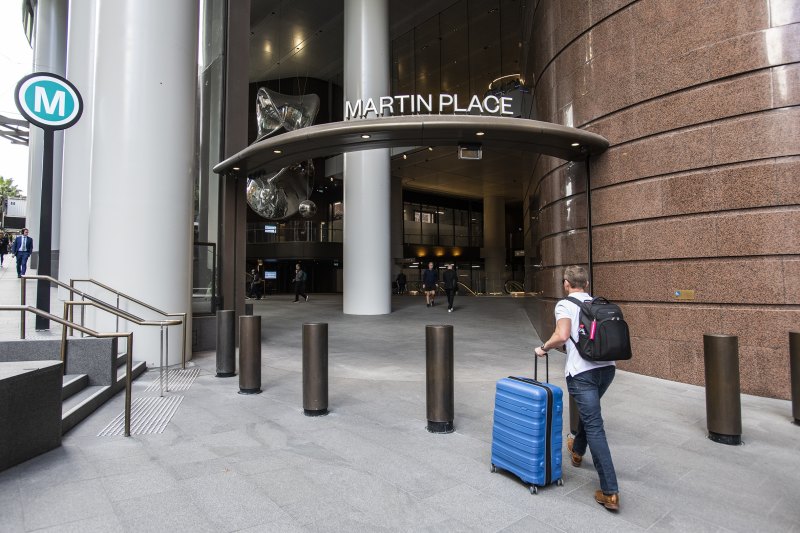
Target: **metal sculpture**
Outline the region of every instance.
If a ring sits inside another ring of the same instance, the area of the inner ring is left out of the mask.
[[[247,178],[247,202],[256,213],[269,220],[284,220],[300,212],[303,217],[310,218],[316,213],[316,207],[308,198],[313,189],[314,167],[312,159],[283,168],[277,172],[266,175],[252,175]],[[281,94],[262,87],[258,90],[256,98],[256,116],[258,131],[256,142],[277,134],[310,126],[318,113],[320,102],[319,97],[315,94],[295,96]]]

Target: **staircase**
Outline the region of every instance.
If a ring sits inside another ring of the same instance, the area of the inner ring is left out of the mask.
[[[62,435],[65,434],[119,392],[125,389],[125,368],[127,353],[117,355],[116,362],[116,380],[114,384],[109,386],[90,386],[88,376],[84,374],[68,374],[63,376],[62,393]],[[147,370],[145,361],[133,361],[132,380],[137,378]]]

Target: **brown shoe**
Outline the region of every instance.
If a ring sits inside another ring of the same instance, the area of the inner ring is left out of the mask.
[[[567,440],[567,447],[571,455],[571,459],[572,465],[576,467],[580,467],[582,463],[582,455],[576,454],[578,453],[573,452],[573,448],[574,438],[572,435],[568,435]]]
[[[603,505],[606,509],[614,511],[619,510],[619,494],[617,493],[609,495],[604,494],[602,490],[597,490],[595,493],[595,499],[599,504]]]

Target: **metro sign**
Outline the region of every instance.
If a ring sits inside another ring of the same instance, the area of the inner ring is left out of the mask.
[[[59,130],[68,128],[78,121],[82,113],[82,99],[76,87],[63,77],[50,73],[38,72],[23,77],[18,83],[16,89],[16,104],[21,114],[31,123],[44,129]]]

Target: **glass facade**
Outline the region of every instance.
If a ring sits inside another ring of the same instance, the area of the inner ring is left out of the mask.
[[[482,212],[473,210],[471,204],[476,202],[467,202],[467,207],[462,209],[406,201],[403,206],[404,244],[417,244],[450,247],[482,247],[482,233],[483,221]]]

